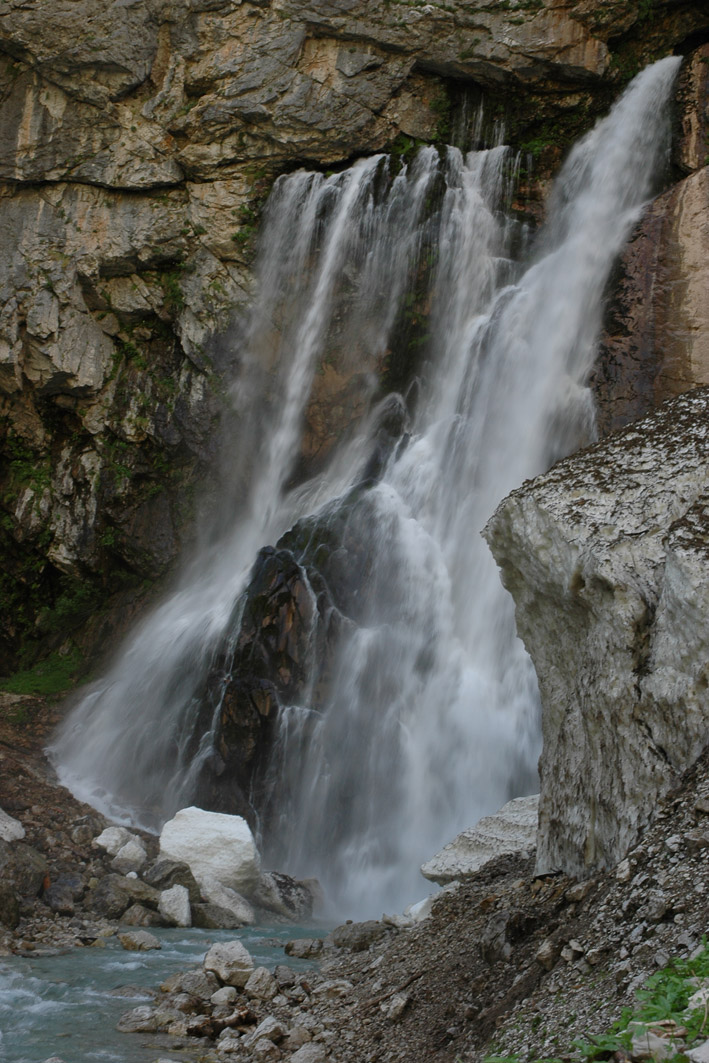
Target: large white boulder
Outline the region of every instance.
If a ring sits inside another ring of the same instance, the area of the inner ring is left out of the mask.
[[[250,828],[242,817],[207,811],[192,806],[178,811],[174,817],[164,825],[160,837],[160,856],[188,864],[199,885],[214,880],[240,893],[249,894],[257,887],[260,875],[260,857]]]
[[[533,850],[536,840],[539,795],[534,795],[515,799],[507,803],[497,812],[480,820],[475,826],[462,832],[430,860],[422,866],[421,871],[425,877],[442,885],[472,875],[492,859],[503,854]]]

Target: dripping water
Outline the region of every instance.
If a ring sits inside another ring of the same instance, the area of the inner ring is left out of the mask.
[[[369,159],[334,177],[300,173],[277,181],[266,218],[259,266],[260,292],[251,321],[239,389],[243,429],[234,446],[240,502],[229,527],[186,571],[176,592],[138,628],[108,675],[85,696],[56,740],[53,753],[62,782],[104,810],[148,824],[189,802],[212,739],[210,730],[194,735],[199,699],[259,548],[311,513],[321,527],[336,523],[367,558],[367,582],[351,594],[353,605],[333,652],[327,697],[315,706],[307,684],[296,703],[282,706],[268,776],[272,790],[267,843],[271,859],[292,874],[318,875],[332,898],[352,914],[372,913],[421,893],[418,865],[450,837],[511,797],[534,788],[539,731],[535,676],[515,633],[513,614],[479,532],[503,495],[593,434],[593,407],[586,385],[601,319],[603,291],[613,262],[649,194],[667,147],[666,103],[679,60],[665,59],[639,75],[610,114],[573,150],[554,189],[548,222],[525,269],[511,261],[512,224],[503,216],[511,161],[504,147],[471,153],[422,151],[411,169],[391,178],[386,158]],[[323,473],[291,490],[302,420],[316,367],[331,343],[347,346],[371,365],[386,358],[410,279],[429,250],[436,251],[429,292],[431,338],[420,371],[407,439],[384,458],[376,482],[361,479],[371,441],[372,418],[344,440]]]

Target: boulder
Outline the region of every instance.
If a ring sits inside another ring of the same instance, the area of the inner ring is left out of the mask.
[[[53,883],[44,891],[42,899],[47,906],[53,911],[63,915],[70,915],[74,914],[74,897],[70,888],[64,884],[58,883]]]
[[[192,922],[195,927],[206,929],[235,929],[243,925],[242,921],[235,916],[233,912],[210,903],[202,903],[191,906]]]
[[[157,911],[160,896],[159,892],[137,878],[132,879],[114,874],[109,874],[99,881],[98,885],[89,894],[87,904],[93,910],[110,919],[119,919],[132,904],[139,904]]]
[[[240,894],[221,883],[211,876],[205,876],[201,883],[201,892],[206,902],[228,912],[237,921],[237,925],[253,925],[256,920],[255,912],[249,903]]]
[[[379,921],[370,920],[359,923],[347,923],[337,927],[331,933],[332,942],[336,947],[346,949],[353,952],[358,952],[366,950],[372,944],[380,940],[392,931],[391,927]]]
[[[164,891],[176,885],[184,886],[188,891],[191,905],[200,903],[201,897],[199,886],[187,863],[170,860],[158,859],[142,876],[144,881],[154,887]]]
[[[319,955],[323,949],[323,941],[319,938],[305,938],[288,941],[284,947],[285,954],[293,958],[304,959],[310,959]]]
[[[442,885],[472,875],[491,860],[503,854],[531,850],[535,847],[538,813],[538,795],[513,799],[497,812],[480,820],[474,827],[462,832],[420,868],[425,877]]]
[[[179,990],[203,1001],[210,1000],[212,996],[220,987],[219,982],[213,973],[203,970],[193,970],[178,976]]]
[[[46,859],[34,848],[21,841],[9,843],[0,839],[0,877],[14,887],[17,894],[28,899],[36,897],[40,894],[48,874],[48,865]]]
[[[270,1000],[277,995],[279,989],[278,984],[275,978],[267,968],[263,967],[258,967],[253,971],[245,985],[245,992],[248,998],[263,1000]]]
[[[549,472],[522,486],[501,503],[484,532],[515,602],[517,626],[535,665],[541,697],[543,741],[537,858],[538,873],[559,869],[579,878],[618,864],[635,843],[665,793],[705,748],[709,731],[709,565],[709,464],[705,461],[709,439],[709,388],[697,388],[597,445],[555,465]]]
[[[187,863],[200,886],[207,880],[215,879],[220,883],[238,892],[249,893],[257,887],[260,875],[260,857],[250,828],[242,817],[210,812],[194,807],[181,810],[164,825],[160,837],[160,856]]]
[[[124,875],[130,872],[137,872],[143,867],[147,860],[147,852],[141,840],[137,838],[130,838],[118,851],[111,864],[112,869]]]
[[[266,872],[261,875],[258,886],[253,896],[254,903],[261,908],[295,921],[308,918],[312,915],[314,903],[313,891],[307,883],[298,881],[287,875],[279,872]]]
[[[149,909],[140,904],[136,903],[129,906],[120,917],[121,921],[124,925],[143,927],[158,926],[164,926],[167,922],[159,912]]]
[[[94,840],[93,845],[106,851],[109,855],[116,856],[120,849],[129,842],[138,840],[138,836],[129,831],[127,828],[116,826],[105,828]]]
[[[276,1044],[281,1042],[287,1034],[287,1027],[279,1020],[272,1016],[267,1016],[257,1027],[254,1031],[245,1038],[244,1042],[245,1048],[252,1048],[261,1040],[266,1040]]]
[[[18,841],[25,837],[25,830],[21,823],[16,819],[0,809],[0,839],[6,842]]]
[[[169,924],[181,927],[190,927],[192,924],[189,895],[188,891],[185,886],[176,885],[161,892],[158,908],[159,912]]]
[[[203,965],[205,971],[213,973],[225,985],[231,985],[241,989],[245,986],[254,969],[254,962],[250,954],[240,941],[222,942],[214,944],[206,954]]]
[[[143,1005],[130,1010],[123,1014],[116,1025],[116,1029],[120,1032],[129,1033],[133,1032],[150,1033],[156,1032],[158,1028],[158,1021],[155,1009],[147,1005]]]
[[[159,940],[155,936],[144,930],[135,930],[137,931],[126,932],[118,934],[118,939],[123,949],[130,951],[147,951],[161,949],[161,945]]]
[[[306,1043],[295,1052],[290,1058],[289,1063],[326,1063],[328,1056],[328,1052],[322,1044],[314,1043]]]

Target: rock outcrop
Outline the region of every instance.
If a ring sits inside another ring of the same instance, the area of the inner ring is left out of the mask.
[[[509,135],[521,148],[557,154],[588,125],[636,64],[708,30],[702,0],[655,4],[649,20],[645,2],[590,4],[585,0],[453,3],[276,0],[265,2],[147,0],[137,5],[98,0],[48,3],[5,1],[0,8],[0,232],[5,252],[0,267],[0,438],[6,462],[0,480],[3,615],[0,621],[0,672],[15,666],[20,647],[61,645],[100,601],[160,577],[179,554],[193,507],[193,489],[209,467],[216,420],[223,411],[223,378],[233,375],[238,333],[228,330],[249,301],[251,256],[261,205],[276,175],[299,165],[338,166],[357,155],[451,138],[462,96],[485,97],[491,121],[514,103]],[[350,367],[334,363],[318,378],[303,445],[304,461],[320,459],[342,427],[342,395],[356,417],[365,411]],[[107,618],[91,645],[100,646],[111,626]]]
[[[682,70],[677,95],[679,114],[673,165],[684,178],[650,204],[619,262],[610,299],[610,311],[600,349],[594,387],[597,400],[599,426],[603,435],[649,412],[663,401],[698,385],[709,383],[709,226],[709,47],[706,43],[693,52]]]
[[[441,885],[468,878],[488,863],[501,855],[524,852],[528,853],[535,848],[538,819],[538,795],[513,799],[495,813],[484,817],[473,827],[462,832],[422,866],[421,871],[424,877]]]
[[[501,570],[503,581],[515,600],[518,630],[536,666],[543,708],[537,871],[559,868],[579,877],[619,862],[647,824],[659,799],[708,744],[709,720],[706,692],[709,681],[709,598],[707,520],[709,501],[709,389],[698,388],[599,444],[554,466],[548,473],[524,485],[503,501],[484,531]]]

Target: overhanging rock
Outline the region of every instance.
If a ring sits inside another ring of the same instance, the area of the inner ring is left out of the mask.
[[[543,744],[537,854],[538,874],[557,868],[580,877],[616,863],[636,841],[658,801],[681,772],[693,763],[709,740],[709,388],[697,388],[603,442],[561,462],[505,499],[483,531],[515,601],[518,630],[536,666],[543,708]]]

